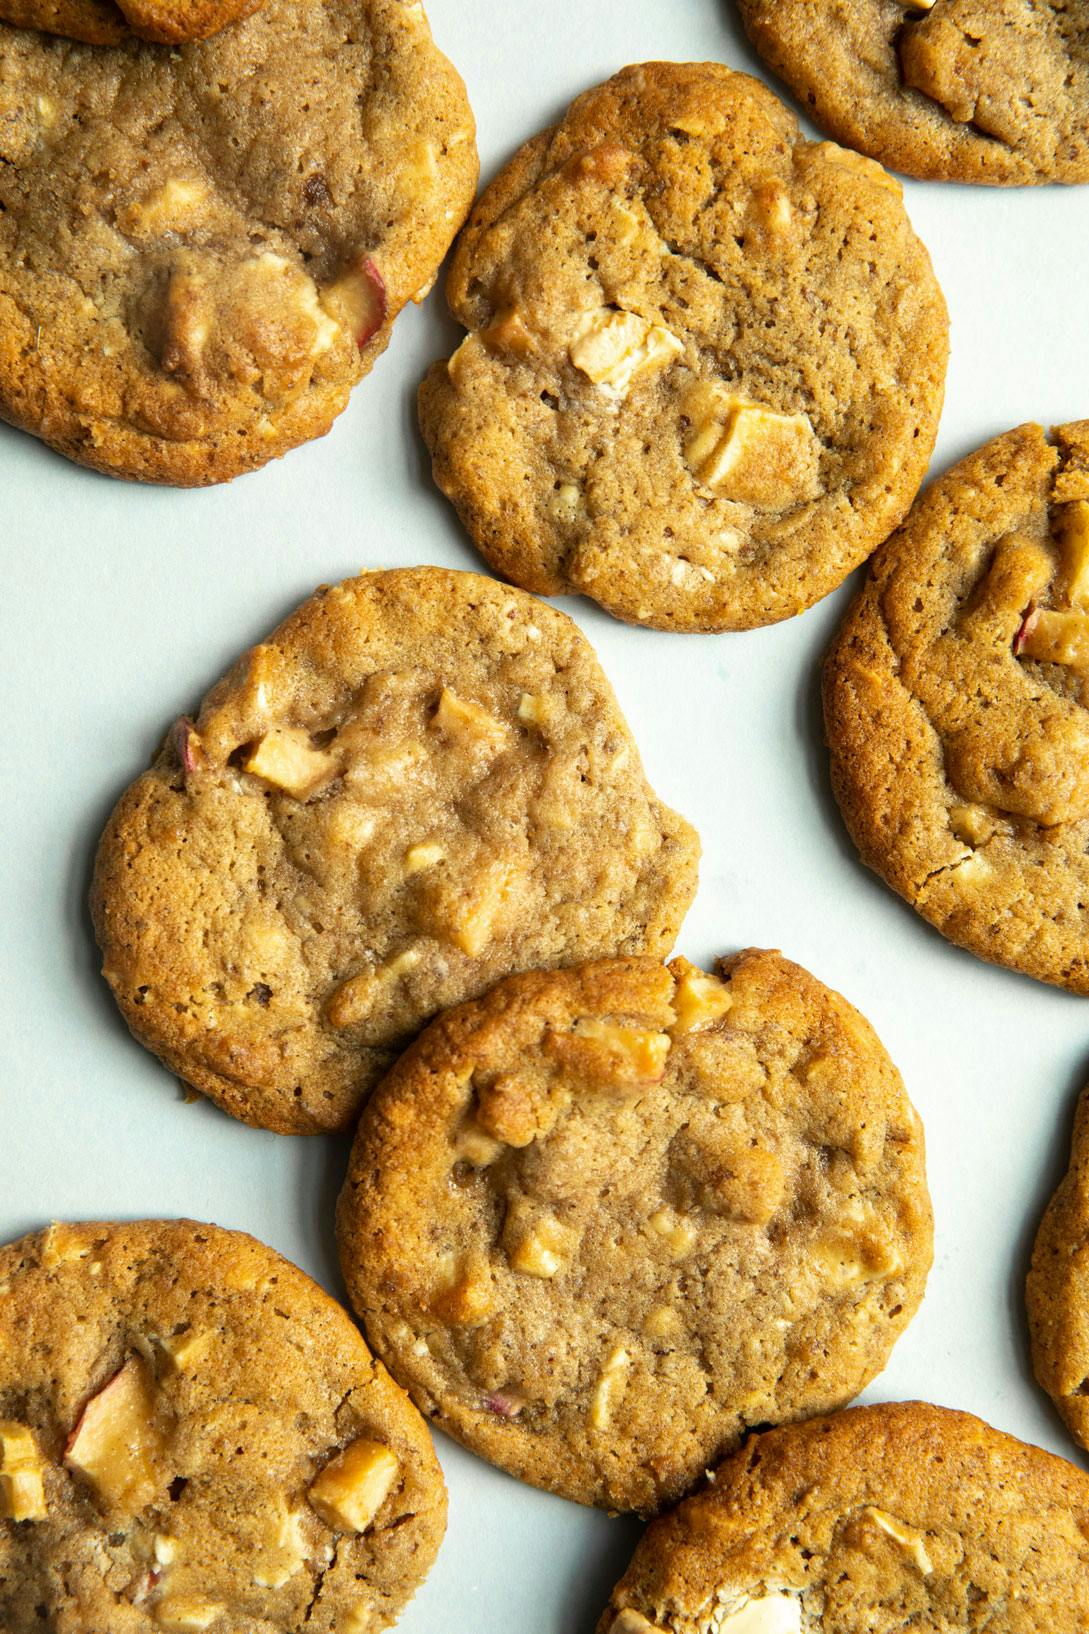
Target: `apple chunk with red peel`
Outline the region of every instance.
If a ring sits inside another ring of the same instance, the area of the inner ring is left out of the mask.
[[[353,334],[361,351],[386,320],[388,308],[387,292],[383,279],[372,257],[360,257],[334,282],[321,293],[321,304],[328,314]]]
[[[133,1356],[87,1404],[67,1444],[63,1462],[87,1481],[107,1507],[131,1514],[138,1512],[166,1485],[172,1472],[167,1465],[169,1431],[159,1412],[154,1381],[144,1359]]]

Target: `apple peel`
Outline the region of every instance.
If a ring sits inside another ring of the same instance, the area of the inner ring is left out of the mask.
[[[388,298],[385,283],[374,259],[368,256],[359,259],[320,294],[321,305],[332,318],[352,333],[361,352],[385,322],[388,311]]]

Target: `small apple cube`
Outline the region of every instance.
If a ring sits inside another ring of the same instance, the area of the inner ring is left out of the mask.
[[[697,383],[685,396],[680,407],[691,425],[685,439],[685,458],[696,481],[724,499],[764,509],[784,510],[820,494],[819,463],[820,445],[807,414],[783,414],[766,405],[741,399],[721,381]]]
[[[47,1512],[43,1482],[44,1462],[40,1454],[33,1434],[29,1428],[15,1421],[0,1421],[0,1517],[18,1522],[45,1519]]]
[[[727,985],[682,958],[678,958],[671,962],[670,969],[676,980],[673,1003],[676,1020],[673,1030],[675,1035],[709,1027],[726,1015],[734,1002]]]
[[[1062,535],[1062,557],[1066,600],[1072,607],[1083,608],[1089,607],[1089,500],[1070,504],[1065,513]]]
[[[160,1600],[155,1604],[153,1613],[156,1625],[168,1634],[191,1634],[208,1629],[224,1610],[222,1605],[191,1596],[171,1595]]]
[[[497,858],[466,880],[451,879],[440,874],[432,876],[436,882],[434,888],[429,885],[419,908],[423,928],[473,958],[481,954],[506,916],[507,907],[515,896],[523,874],[522,866],[512,860]]]
[[[300,800],[306,800],[335,775],[336,765],[330,756],[312,746],[308,733],[300,728],[274,729],[259,739],[244,763],[243,770]]]
[[[381,1506],[395,1485],[400,1471],[400,1462],[387,1446],[366,1438],[358,1438],[328,1464],[309,1487],[308,1500],[321,1518],[336,1531],[362,1533],[372,1524]]]
[[[498,753],[507,744],[509,733],[504,724],[480,705],[461,698],[449,688],[443,687],[434,719],[435,725],[451,738],[467,740],[493,753]]]
[[[173,730],[173,744],[178,761],[186,778],[194,773],[200,766],[204,758],[204,751],[191,717],[183,716],[177,721]]]
[[[141,1357],[132,1357],[97,1395],[88,1402],[68,1442],[63,1462],[84,1477],[107,1506],[132,1514],[143,1508],[166,1482],[167,1434],[156,1418],[156,1395],[151,1373]]]
[[[1082,673],[1089,672],[1089,612],[1041,609],[1036,611],[1026,619],[1015,641],[1014,649],[1018,656],[1060,664]]]
[[[436,842],[423,842],[409,848],[405,853],[403,861],[404,873],[409,876],[435,866],[445,859],[446,853],[444,848]]]
[[[595,1083],[618,1089],[635,1089],[642,1085],[662,1081],[672,1040],[667,1033],[597,1017],[587,1017],[577,1020],[570,1031],[549,1034],[545,1047],[572,1072]]]
[[[653,324],[634,313],[603,308],[582,317],[569,348],[570,361],[607,396],[617,401],[626,397],[635,379],[646,373],[664,368],[683,351],[683,342],[664,326]]]
[[[321,304],[327,313],[353,335],[361,351],[382,326],[387,316],[388,300],[384,281],[375,262],[369,257],[361,257],[320,294]]]

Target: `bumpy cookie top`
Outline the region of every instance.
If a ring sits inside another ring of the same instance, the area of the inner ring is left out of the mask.
[[[473,121],[459,76],[433,45],[421,5],[402,0],[331,0],[318,6],[271,0],[258,15],[208,41],[169,52],[139,43],[91,49],[0,25],[0,414],[74,458],[115,474],[186,485],[225,480],[325,431],[387,343],[395,314],[430,283],[472,196],[477,170]]]
[[[583,590],[619,617],[672,630],[743,628],[785,618],[827,593],[884,538],[909,506],[927,465],[943,394],[948,319],[926,252],[909,228],[898,185],[875,164],[829,144],[804,141],[794,117],[758,82],[717,65],[651,64],[628,69],[577,100],[559,125],[525,146],[483,194],[460,241],[447,288],[452,311],[471,333],[449,362],[433,366],[420,392],[421,423],[437,477],[489,562],[515,582],[544,594]]]
[[[1080,992],[1089,990],[1089,425],[1089,420],[1055,428],[1051,444],[1037,425],[1025,425],[990,442],[936,481],[875,559],[870,578],[833,644],[825,670],[825,708],[835,791],[862,857],[948,937],[984,957]]]
[[[571,620],[538,600],[474,574],[420,569],[370,574],[317,593],[211,691],[195,721],[180,722],[153,765],[123,796],[101,841],[92,901],[106,975],[134,1033],[188,1081],[244,1120],[287,1132],[349,1127],[366,1092],[433,1012],[482,991],[511,970],[568,963],[612,951],[666,953],[694,892],[698,843],[689,825],[658,802],[645,779],[635,745],[592,651]]]
[[[344,1276],[372,1343],[428,1415],[469,1446],[521,1478],[584,1502],[651,1513],[685,1491],[754,1424],[785,1421],[846,1402],[878,1371],[921,1298],[932,1251],[921,1129],[896,1071],[870,1027],[845,1001],[775,953],[749,951],[723,963],[719,980],[678,959],[668,969],[650,960],[605,961],[562,972],[521,975],[435,1022],[390,1073],[362,1117],[337,1218]]]
[[[811,0],[737,0],[745,26],[759,52],[797,93],[809,115],[833,136],[899,170],[921,177],[1007,184],[1089,181],[1089,0]]]
[[[445,1525],[445,1490],[426,1428],[406,1398],[371,1355],[345,1312],[295,1267],[247,1235],[184,1221],[58,1226],[0,1249],[0,1623],[6,1634],[107,1634],[255,1634],[292,1634],[300,1628],[339,1634],[376,1634],[391,1623],[427,1573]]]
[[[598,1626],[598,1634],[897,1634],[947,1634],[984,1627],[991,1634],[1035,1634],[1089,1626],[1089,1476],[1062,1460],[1001,1433],[969,1415],[915,1402],[862,1408],[754,1437],[711,1476],[712,1486],[648,1529]]]
[[[1026,1290],[1033,1365],[1038,1381],[1054,1401],[1074,1437],[1084,1447],[1089,1447],[1089,1258],[1085,1247],[1089,1240],[1089,1091],[1083,1091],[1078,1104],[1068,1171],[1046,1209],[1037,1234]]]
[[[123,0],[32,0],[0,0],[0,20],[25,28],[33,28],[94,44],[118,44],[132,37],[160,43],[177,44],[205,38],[258,9],[263,0]]]

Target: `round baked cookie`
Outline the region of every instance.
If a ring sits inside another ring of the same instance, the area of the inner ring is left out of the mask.
[[[569,963],[610,952],[667,953],[694,893],[699,842],[690,826],[658,801],[646,781],[635,745],[592,650],[571,619],[535,599],[474,574],[424,568],[372,573],[318,592],[211,690],[194,721],[184,718],[115,809],[99,847],[91,903],[106,977],[134,1034],[178,1074],[240,1119],[285,1133],[350,1128],[364,1098],[407,1042],[436,1011],[481,992],[512,970]]]
[[[932,484],[901,529],[875,557],[868,582],[844,622],[825,664],[824,695],[833,787],[861,857],[949,939],[992,961],[1081,993],[1089,988],[1089,420],[1055,428],[1050,443],[1038,425],[1024,425],[983,446]]]
[[[471,333],[447,363],[434,364],[420,390],[420,420],[436,478],[492,567],[541,595],[583,591],[618,617],[667,630],[725,630],[762,625],[795,614],[831,590],[881,542],[907,511],[925,470],[942,404],[948,316],[926,252],[909,227],[898,184],[875,164],[831,144],[806,142],[792,114],[757,81],[715,64],[654,63],[630,68],[576,100],[559,125],[527,143],[483,194],[458,245],[446,291],[453,314]]]
[[[997,184],[1089,181],[1089,0],[767,0],[737,0],[745,28],[763,58],[795,92],[810,117],[833,136],[899,171],[925,178]]]
[[[1089,1449],[1089,1259],[1085,1245],[1089,1242],[1089,1091],[1083,1091],[1077,1108],[1068,1170],[1044,1213],[1038,1231],[1026,1287],[1027,1308],[1034,1372],[1042,1388],[1051,1396],[1075,1439]]]
[[[986,1629],[989,1634],[1030,1634],[1089,1627],[1089,1475],[1057,1457],[1018,1440],[965,1413],[909,1402],[860,1408],[756,1436],[709,1476],[712,1485],[648,1528],[598,1625],[598,1634],[833,1634],[939,1634]]]
[[[441,1472],[421,1417],[369,1351],[345,1312],[297,1268],[245,1234],[187,1221],[58,1225],[0,1249],[0,1623],[6,1634],[258,1634],[374,1634],[390,1625],[426,1575],[443,1535],[447,1502]]]
[[[581,1502],[648,1513],[679,1497],[753,1425],[790,1420],[846,1403],[878,1372],[921,1299],[933,1248],[921,1129],[896,1071],[870,1026],[846,1001],[776,953],[750,950],[722,963],[717,979],[678,959],[667,968],[650,960],[603,960],[568,971],[520,975],[435,1021],[390,1073],[363,1113],[338,1211],[338,1235],[348,1292],[375,1349],[434,1423],[515,1476]]]
[[[271,0],[255,16],[207,41],[169,52],[137,42],[111,47],[78,47],[41,33],[0,24],[0,415],[70,457],[114,475],[187,486],[225,481],[325,432],[388,342],[394,318],[409,298],[423,298],[472,198],[477,174],[473,121],[460,77],[432,43],[422,6],[405,0]]]
[[[257,10],[264,0],[124,0],[40,0],[0,0],[0,21],[24,28],[31,28],[93,44],[119,44],[132,38],[167,44],[177,44],[204,39]]]

